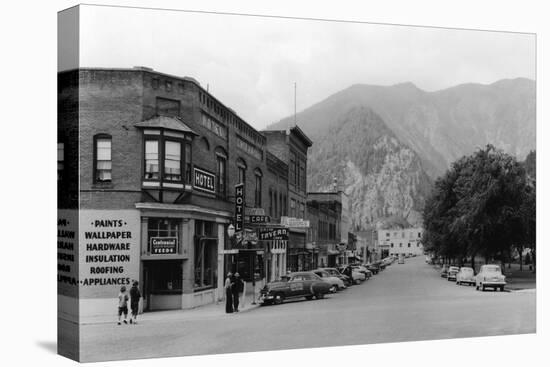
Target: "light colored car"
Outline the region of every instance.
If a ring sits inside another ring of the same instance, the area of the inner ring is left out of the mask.
[[[351,265],[352,267],[352,269],[354,269],[366,275],[366,279],[368,279],[372,276],[372,272],[369,269],[362,265]]]
[[[461,267],[459,271],[456,276],[456,284],[459,285],[466,284],[471,285],[475,285],[476,281],[475,280],[475,276],[474,271],[472,268],[468,267]]]
[[[479,272],[476,276],[476,289],[483,291],[487,288],[499,289],[503,291],[506,284],[505,276],[502,274],[501,269],[499,265],[489,264],[491,265],[482,265]]]
[[[448,281],[456,281],[457,275],[460,269],[456,266],[450,266],[448,271],[447,278]]]
[[[312,271],[317,275],[324,281],[330,284],[331,285],[330,292],[334,293],[338,290],[346,288],[343,281],[338,277],[332,275],[328,272],[324,270],[320,269],[315,269],[317,270]]]

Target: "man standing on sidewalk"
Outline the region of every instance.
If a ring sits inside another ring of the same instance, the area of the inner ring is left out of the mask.
[[[232,291],[234,282],[233,281],[233,274],[230,272],[228,272],[225,282],[224,286],[225,290],[226,304],[226,313],[233,313],[233,295]]]
[[[240,296],[244,290],[244,284],[238,272],[235,273],[234,283],[232,291],[233,301],[233,308],[234,312],[239,312],[239,302]]]

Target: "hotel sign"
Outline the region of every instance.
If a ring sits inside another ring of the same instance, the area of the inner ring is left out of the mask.
[[[244,225],[245,207],[244,196],[244,183],[239,184],[235,185],[235,232],[239,232],[243,231]]]
[[[151,247],[151,254],[177,254],[177,237],[151,237],[150,241]]]
[[[213,174],[204,170],[194,167],[194,187],[199,190],[214,194],[216,193],[215,188],[215,182],[216,176]]]

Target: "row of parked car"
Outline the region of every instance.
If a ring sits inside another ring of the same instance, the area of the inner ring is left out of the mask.
[[[335,293],[354,285],[360,284],[387,267],[395,261],[395,257],[389,257],[382,260],[365,264],[353,264],[341,267],[326,267],[320,268],[310,271],[305,271],[289,273],[278,280],[267,284],[261,289],[259,297],[259,303],[263,305],[270,304],[282,304],[286,299],[305,298],[310,301],[314,298],[321,299],[328,293]]]
[[[475,286],[476,290],[485,291],[486,288],[491,288],[496,291],[498,289],[503,292],[506,282],[506,278],[503,274],[499,265],[488,264],[482,265],[477,275],[472,267],[460,267],[449,265],[443,265],[440,275],[450,281],[455,281],[457,285],[461,285],[465,284]]]

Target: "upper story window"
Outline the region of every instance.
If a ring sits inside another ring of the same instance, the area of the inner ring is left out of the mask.
[[[58,180],[62,180],[62,175],[64,168],[64,143],[58,143],[57,146],[57,172],[58,172],[57,176]]]
[[[258,169],[256,169],[254,173],[255,175],[255,207],[261,207],[262,202],[261,198],[262,194],[262,172]]]
[[[300,203],[300,218],[305,219],[305,207],[304,203]]]
[[[144,180],[158,181],[162,176],[162,180],[168,182],[173,182],[181,184],[191,182],[191,141],[184,139],[183,133],[179,139],[176,133],[171,133],[170,136],[154,135],[145,135],[144,174]]]
[[[94,137],[94,182],[101,183],[108,182],[112,182],[112,170],[111,147],[112,139],[110,135],[103,134],[99,134]]]
[[[181,143],[179,142],[167,140],[165,143],[164,175],[164,180],[169,181],[182,181],[182,162],[181,158],[182,154]]]
[[[274,210],[273,204],[274,198],[274,194],[272,190],[273,189],[269,189],[269,216],[273,216],[273,208]]]
[[[146,179],[159,180],[159,143],[157,139],[153,140],[145,140],[145,174],[144,178]]]
[[[296,217],[296,201],[295,199],[291,199],[290,202],[290,216],[292,217]]]
[[[217,192],[220,197],[224,198],[226,195],[226,168],[227,156],[221,148],[217,148],[216,154],[217,160]]]
[[[290,168],[289,182],[291,185],[296,186],[296,155],[292,150],[290,153],[290,165],[289,170]],[[291,208],[292,210],[292,205]]]
[[[238,183],[245,183],[246,175],[246,164],[243,160],[239,158],[237,161],[238,181]]]

